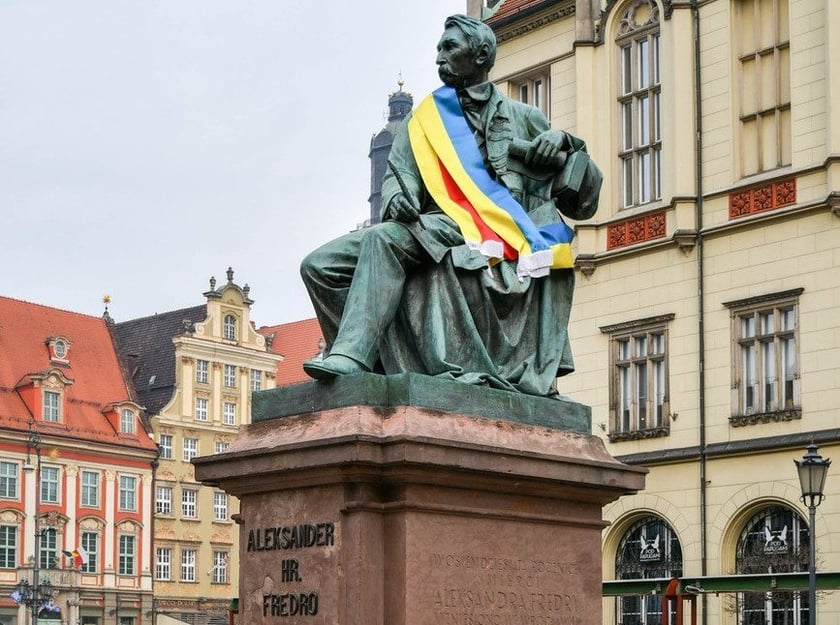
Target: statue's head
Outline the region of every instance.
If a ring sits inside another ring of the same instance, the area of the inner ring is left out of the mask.
[[[444,84],[455,87],[464,87],[478,84],[487,80],[489,72],[495,62],[496,50],[496,38],[491,28],[481,21],[465,15],[452,15],[445,20],[444,32],[438,44],[437,62],[439,75]]]

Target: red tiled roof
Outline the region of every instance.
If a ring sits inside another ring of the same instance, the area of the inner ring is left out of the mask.
[[[503,0],[501,5],[494,14],[484,21],[489,25],[493,26],[503,22],[510,21],[516,18],[517,14],[527,13],[530,10],[536,10],[547,6],[556,2],[552,2],[545,0]]]
[[[277,365],[277,386],[281,386],[311,381],[302,368],[303,362],[319,352],[318,342],[323,336],[316,318],[309,318],[304,320],[271,326],[260,327],[257,331],[265,337],[275,334],[270,351],[284,356],[284,360]]]
[[[36,414],[40,434],[51,434],[151,450],[157,446],[140,427],[136,436],[119,435],[101,411],[107,404],[133,400],[131,392],[123,377],[121,366],[107,325],[103,319],[0,296],[0,427],[22,430],[28,430],[30,412],[15,387],[28,375],[58,369],[74,383],[65,389],[65,410],[63,424],[43,423]],[[67,356],[69,366],[59,366],[51,362],[47,339],[56,336],[66,337],[71,344]]]

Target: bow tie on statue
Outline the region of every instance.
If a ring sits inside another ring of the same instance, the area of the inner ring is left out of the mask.
[[[492,94],[491,83],[487,82],[481,84],[458,90],[458,99],[465,114],[480,112],[488,102]]]

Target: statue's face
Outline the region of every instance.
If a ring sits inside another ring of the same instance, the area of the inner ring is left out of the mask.
[[[484,82],[486,78],[486,73],[478,62],[477,55],[471,50],[467,38],[460,28],[451,26],[444,31],[437,47],[438,52],[436,62],[438,66],[438,73],[440,78],[445,85],[453,87],[466,87]]]

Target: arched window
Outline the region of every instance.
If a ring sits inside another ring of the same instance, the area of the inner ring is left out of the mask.
[[[236,340],[237,336],[237,321],[235,315],[229,314],[224,316],[223,323],[223,337],[228,340]]]
[[[809,537],[807,523],[791,508],[777,505],[763,509],[752,517],[745,526],[739,538],[736,555],[736,572],[740,574],[758,574],[808,571],[808,553]],[[755,593],[739,593],[737,603],[739,622],[744,625],[772,625],[779,622],[788,625],[800,625],[808,622],[807,593],[774,591]]]
[[[680,544],[676,534],[667,522],[657,517],[647,516],[634,523],[625,534],[620,544],[616,558],[616,579],[666,578],[682,576],[682,553]],[[627,625],[658,625],[661,620],[661,607],[662,603],[660,595],[646,595],[642,596],[625,596],[617,599],[617,622]]]
[[[633,0],[626,5],[620,16],[615,40],[618,50],[618,99],[620,126],[619,157],[621,172],[621,206],[625,208],[645,204],[662,198],[661,156],[662,145],[661,132],[661,103],[659,10],[655,0]]]

